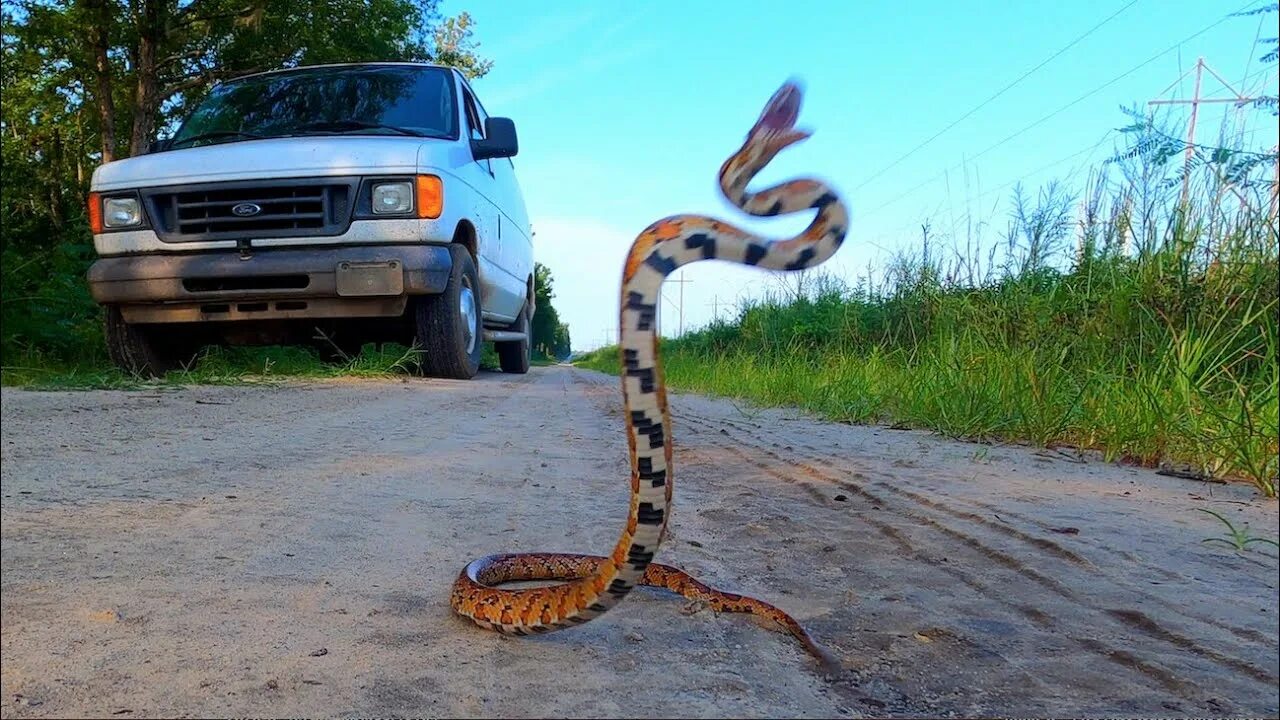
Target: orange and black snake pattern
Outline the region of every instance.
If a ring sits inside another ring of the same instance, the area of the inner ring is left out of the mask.
[[[748,182],[785,147],[807,138],[810,134],[795,127],[801,100],[800,86],[789,80],[773,95],[740,149],[727,159],[718,173],[721,190],[731,202],[753,216],[770,216],[816,209],[817,213],[807,228],[793,239],[769,240],[717,220],[697,215],[672,216],[650,225],[634,240],[624,266],[621,286],[619,336],[626,431],[630,453],[630,508],[627,524],[610,556],[549,553],[497,554],[478,559],[465,566],[452,588],[452,609],[483,627],[518,636],[584,624],[616,606],[639,584],[665,588],[702,602],[715,611],[749,613],[773,620],[799,640],[830,671],[839,666],[789,614],[762,601],[709,588],[678,569],[652,562],[664,535],[671,508],[673,482],[671,421],[658,351],[655,323],[660,286],[676,268],[701,260],[717,259],[775,270],[792,271],[814,267],[830,258],[844,241],[849,213],[831,188],[816,180],[800,178],[756,192],[747,191]],[[497,585],[525,580],[560,580],[559,585],[505,590]]]

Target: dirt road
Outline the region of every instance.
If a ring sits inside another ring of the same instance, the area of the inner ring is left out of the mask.
[[[2,706],[4,717],[232,715],[632,716],[1085,715],[1277,715],[1277,552],[1257,542],[1244,554],[1200,541],[1222,531],[1205,507],[1274,538],[1278,508],[1244,487],[1212,486],[1030,449],[953,443],[922,433],[818,423],[790,412],[752,410],[693,396],[674,396],[677,480],[671,534],[658,556],[716,585],[765,598],[792,612],[847,665],[844,678],[825,682],[790,638],[742,617],[684,613],[681,598],[642,589],[603,619],[569,631],[531,638],[502,638],[451,615],[449,585],[466,560],[492,551],[604,551],[611,547],[626,511],[626,457],[616,380],[560,366],[524,376],[483,375],[473,381],[338,382],[284,387],[206,387],[125,392],[3,392]]]

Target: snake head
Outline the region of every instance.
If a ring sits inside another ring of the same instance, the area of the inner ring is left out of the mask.
[[[772,155],[788,146],[806,139],[811,135],[810,131],[795,129],[795,123],[798,118],[803,92],[799,81],[793,78],[786,81],[771,97],[748,136],[749,142],[763,144]]]

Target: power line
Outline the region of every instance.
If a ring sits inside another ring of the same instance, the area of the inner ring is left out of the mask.
[[[1028,178],[1086,154],[1090,156],[1118,131],[1113,129],[1107,131],[1097,142],[1023,174],[1019,177],[1004,183],[996,187],[985,190],[974,196],[964,199],[967,204],[972,205],[995,193],[1000,192]],[[900,227],[894,234],[901,233],[907,225],[917,225],[923,222],[931,225],[943,208],[939,208],[922,220],[914,220]],[[973,208],[968,206],[958,220],[961,225],[966,224],[974,219]],[[1081,169],[1077,167],[1071,170],[1066,177],[1071,178]]]
[[[1248,79],[1248,69],[1254,58],[1266,17],[1266,13],[1259,13],[1259,24],[1255,34],[1255,38],[1253,42],[1250,46],[1249,55],[1245,65],[1246,78],[1242,78],[1241,84],[1242,88],[1246,83]]]
[[[859,185],[854,188],[855,191],[867,185],[923,148],[995,100],[1056,58],[1060,56],[1139,1],[1131,0],[1127,4],[1079,36],[1037,65],[1029,70],[932,136],[886,166]]]
[[[919,189],[945,176],[948,172],[960,168],[1019,136],[1123,79],[1221,24],[1232,17],[1235,13],[1230,13],[1130,69],[1044,116],[1034,122],[986,148],[976,155],[957,165],[950,167],[938,174],[916,185],[899,195],[863,214],[864,218],[894,204]],[[1252,0],[1239,8],[1236,12],[1243,10],[1257,1]]]
[[[1269,83],[1270,78],[1275,76],[1277,68],[1265,67],[1257,71],[1247,74],[1240,85],[1244,87],[1251,83],[1257,77],[1264,74],[1268,75],[1268,82],[1265,82],[1262,87],[1265,89]]]
[[[1005,183],[995,188],[984,191],[972,198],[971,202],[975,202],[995,193],[1006,189],[1024,180],[1082,155],[1091,155],[1118,131],[1113,129],[1106,132],[1099,141],[1085,148],[1028,172],[1018,178]],[[1153,133],[1174,142],[1192,147],[1199,150],[1212,152],[1225,151],[1235,155],[1245,155],[1257,157],[1261,160],[1273,160],[1277,156],[1274,152],[1262,153],[1194,143],[1189,143],[1184,139],[1172,136],[1152,128]],[[1067,175],[1069,177],[1079,171],[1081,167],[1076,167]],[[971,216],[967,213],[962,219],[967,222]]]
[[[1085,148],[1055,161],[1044,165],[998,187],[985,191],[976,197],[976,201],[993,193],[1001,191],[1030,177],[1080,156],[1093,153],[1111,137],[1115,130],[1110,130],[1102,136],[1100,140]],[[1076,172],[1079,168],[1071,172]]]
[[[985,191],[973,198],[972,202],[976,202],[994,193],[1002,191],[1028,178],[1083,155],[1087,154],[1091,156],[1117,131],[1113,129],[1108,131],[1095,143],[1085,148],[1028,172],[1020,177],[1005,183],[997,187]],[[971,211],[967,211],[963,219],[966,223],[973,219]],[[1077,166],[1068,174],[1068,178],[1078,172],[1081,167]]]

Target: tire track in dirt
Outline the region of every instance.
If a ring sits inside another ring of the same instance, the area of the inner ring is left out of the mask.
[[[1017,613],[1044,630],[1063,637],[1099,657],[1155,681],[1164,689],[1174,692],[1188,701],[1203,702],[1204,690],[1192,682],[1181,680],[1171,671],[1152,661],[1141,660],[1128,651],[1112,647],[1091,638],[1077,636],[1066,631],[1063,623],[1035,606],[1011,600],[1006,590],[992,587],[949,561],[914,544],[894,526],[863,513],[857,519],[872,527],[894,543],[908,560],[920,562],[953,577],[986,599],[999,604]],[[726,451],[775,479],[804,490],[824,507],[833,510],[828,497],[806,482],[797,479],[766,462],[762,462],[741,448],[723,447]],[[887,509],[903,517],[923,522],[927,526],[953,536],[973,540],[930,519],[892,509],[881,498],[858,487],[841,483],[841,487],[873,503],[875,509]],[[1059,593],[1065,588],[1052,580],[1047,587]],[[705,430],[686,430],[696,436],[706,434]],[[990,558],[992,553],[979,550],[980,554]]]
[[[871,481],[870,486],[957,518],[969,521],[1020,540],[1048,553],[1081,565],[1099,576],[1105,577],[1118,587],[1181,617],[1228,632],[1242,639],[1269,647],[1272,643],[1270,638],[1258,631],[1229,624],[1212,618],[1189,614],[1177,605],[1128,583],[1110,577],[1095,564],[1047,538],[1038,537],[1000,523],[993,522],[978,514],[954,508],[920,494],[883,481]],[[820,482],[831,483],[882,503],[883,499],[848,481],[830,474],[850,475],[857,480],[870,481],[865,474],[840,468],[832,457],[815,446],[795,441],[787,445],[770,442],[770,446],[781,449],[800,448],[811,454],[808,458],[788,459],[759,444],[746,443],[778,461],[794,465]],[[1143,562],[1129,553],[1090,543],[1094,548],[1126,559],[1170,580],[1186,581],[1187,577]],[[949,497],[950,501],[983,507],[991,512],[1022,520],[1051,531],[1050,525],[1022,514],[979,501]],[[684,413],[682,417],[703,422],[719,422],[752,435],[768,431],[764,426],[727,419],[715,419]],[[1139,623],[1130,623],[1134,628],[1151,634],[1151,626]],[[814,463],[825,467],[826,471],[815,467]],[[897,477],[891,473],[881,473],[888,477]],[[1159,632],[1152,636],[1164,637]],[[935,522],[925,518],[926,523]]]
[[[1197,684],[1200,678],[1215,678],[1223,672],[1211,670],[1211,665],[1226,669],[1239,685],[1236,698],[1256,696],[1255,682],[1273,689],[1276,675],[1258,664],[1258,658],[1274,650],[1275,642],[1257,630],[1193,612],[1114,576],[1117,571],[1094,555],[1088,557],[1034,531],[1052,531],[1054,527],[1027,515],[1014,526],[982,516],[982,509],[1013,519],[1019,515],[1008,508],[951,496],[942,491],[937,499],[883,480],[871,481],[866,475],[895,474],[886,467],[864,474],[854,471],[848,458],[831,455],[831,450],[807,443],[786,425],[764,425],[723,417],[712,408],[686,409],[702,400],[684,402],[676,395],[673,404],[676,439],[685,434],[693,447],[707,442],[720,455],[803,491],[805,501],[842,514],[858,505],[835,504],[823,487],[835,487],[860,500],[863,507],[889,510],[890,517],[859,511],[857,518],[892,543],[903,554],[941,572],[1048,634],[1066,640],[1079,652],[1100,658],[1214,713],[1223,709],[1208,691],[1230,692],[1216,680],[1209,685]],[[1118,549],[1073,537],[1072,544],[1118,558],[1114,568],[1139,566],[1139,575],[1151,574],[1185,581],[1189,577],[1165,571]],[[1029,581],[1047,595],[1040,601],[1022,591],[1009,591],[1020,583],[996,580],[992,570],[970,573],[956,560],[959,547],[978,558],[971,567],[996,567]],[[1250,658],[1203,643],[1204,638],[1220,638],[1221,632],[1197,630],[1198,625],[1229,633],[1252,645]],[[616,397],[615,377],[575,374],[575,380],[591,387],[587,394],[603,398]],[[947,541],[920,544],[893,524],[892,517],[903,518],[926,531],[942,535]],[[1187,626],[1190,632],[1182,632],[1125,608],[1145,603]],[[1029,548],[1049,563],[1063,563],[1061,575],[1050,566],[1030,567],[1023,551],[990,541],[1002,537]],[[1096,585],[1079,577],[1069,587],[1060,581],[1074,573],[1104,579],[1106,591],[1095,592]],[[1092,628],[1110,640],[1104,641],[1068,631],[1072,627]],[[1155,646],[1139,645],[1143,653],[1121,643],[1136,641],[1135,634],[1157,641]],[[881,452],[872,455],[877,464],[888,465],[892,459]],[[1070,608],[1069,614],[1044,610],[1054,605]],[[980,529],[986,538],[965,528]],[[604,412],[616,414],[617,404]]]
[[[959,509],[940,503],[918,493],[902,489],[882,481],[870,483],[880,489],[907,497],[917,502],[949,515],[981,524],[997,532],[1011,536],[1075,563],[1091,567],[1090,561],[1050,539],[1036,536],[1001,523],[994,523],[979,514]],[[1051,532],[1051,525],[1013,511],[978,501],[952,498],[954,501],[978,507],[1020,519]],[[817,447],[803,443],[793,442],[790,446],[770,441],[770,446],[776,449],[792,451],[797,447],[814,454],[825,464],[830,465],[830,457]],[[751,434],[767,432],[767,428],[759,424],[719,418],[718,422]],[[709,420],[688,413],[686,417],[703,421]],[[855,478],[868,480],[865,475],[853,472]],[[1163,571],[1160,567],[1152,570]]]
[[[947,496],[950,501],[989,512],[1002,523],[989,525],[998,532],[1012,535],[1032,544],[1048,544],[1063,550],[1062,546],[1048,538],[1039,537],[1011,527],[1002,519],[1006,517],[1051,533],[1061,533],[1061,528],[1030,515],[976,499]],[[1188,577],[1160,566],[1147,563],[1133,553],[1078,537],[1074,540],[1098,552],[1110,555],[1141,566],[1147,571],[1168,581],[1187,582]],[[980,515],[957,509],[883,481],[875,481],[872,485],[890,492],[909,496],[921,504],[930,505],[936,502],[936,509],[954,516],[983,523],[991,523]],[[1206,618],[1199,619],[1244,639],[1268,645],[1270,639],[1266,635],[1251,629],[1218,624]],[[768,431],[767,427],[755,422],[720,418],[719,422],[751,434]],[[842,472],[834,462],[841,459],[815,446],[796,441],[793,445],[818,455],[824,464]],[[1265,560],[1239,555],[1235,560],[1264,569],[1272,569],[1272,565]],[[790,449],[780,443],[770,442],[770,446],[776,449]],[[1135,590],[1147,598],[1162,602],[1158,597]],[[1045,545],[1044,550],[1057,553],[1055,549]],[[883,473],[888,477],[897,477],[896,473]],[[1177,609],[1176,605],[1165,603],[1166,607]],[[866,478],[854,472],[855,477]],[[1086,565],[1089,560],[1080,558]]]
[[[988,511],[998,518],[1008,517],[1022,523],[1036,527],[1043,531],[1050,532],[1055,532],[1055,526],[1030,515],[971,498],[953,498],[954,501],[976,508]],[[1143,565],[1146,570],[1169,581],[1177,581],[1186,580],[1183,576],[1161,567],[1146,564],[1138,557],[1132,553],[1091,542],[1083,538],[1077,541],[1088,545],[1093,549],[1135,564]]]
[[[955,578],[980,595],[1020,614],[1041,628],[1065,638],[1103,659],[1156,681],[1165,689],[1176,693],[1188,701],[1202,702],[1204,691],[1192,682],[1180,680],[1173,672],[1151,661],[1140,660],[1130,652],[1109,646],[1092,638],[1080,637],[1067,632],[1062,622],[1034,606],[1010,600],[1007,592],[991,587],[955,565],[915,545],[895,527],[863,513],[857,519],[869,525],[894,542],[908,560],[922,562]],[[1009,558],[1005,554],[985,549],[976,540],[932,520],[916,514],[892,509],[879,497],[851,484],[839,483],[841,487],[901,516],[915,520],[976,547],[982,555],[990,559]],[[810,485],[753,458],[750,453],[738,448],[724,448],[732,454],[776,479],[788,484],[813,489]],[[1059,594],[1072,594],[1060,584],[1036,573],[1032,578],[1050,580],[1045,586]],[[820,492],[813,496],[830,509],[828,497]],[[1024,567],[1018,562],[1009,563],[999,563],[1015,569]],[[698,435],[706,431],[693,430],[691,434]],[[1100,613],[1105,612],[1100,608],[1090,608]]]
[[[958,509],[911,491],[901,489],[882,481],[869,483],[877,489],[903,497],[942,513],[978,524],[985,528],[1015,538],[1060,558],[1085,567],[1095,567],[1088,560],[1048,538],[1038,537],[1004,524],[994,522],[976,513]],[[859,484],[834,477],[803,459],[786,458],[760,444],[744,441],[721,428],[720,433],[733,442],[761,453],[777,461],[791,465],[823,484],[834,484],[871,502],[886,506],[889,502]],[[1069,590],[1052,580],[1032,570],[1008,554],[993,549],[977,540],[927,517],[912,516],[974,547],[996,561],[1020,572],[1027,572],[1032,580],[1069,594]],[[696,434],[702,431],[697,425],[726,425],[754,436],[769,431],[756,423],[743,423],[724,418],[707,418],[685,410],[672,410],[673,420],[689,421],[685,429]],[[794,452],[795,446],[819,456],[822,452],[814,446],[796,442],[786,445],[775,442],[768,442],[773,448]],[[767,463],[740,451],[736,455],[758,469],[766,469]],[[826,494],[806,486],[805,491],[825,505],[827,500]],[[843,474],[850,474],[819,458],[808,458]],[[856,480],[870,481],[863,473],[851,472]],[[790,477],[779,477],[789,483],[795,484]]]
[[[1029,567],[1014,556],[990,546],[975,537],[920,513],[901,508],[860,484],[841,479],[815,466],[812,461],[827,465],[837,473],[848,473],[817,458],[787,458],[756,442],[746,441],[721,428],[719,435],[747,450],[738,450],[732,454],[775,478],[790,484],[798,483],[793,477],[751,456],[751,450],[798,470],[821,484],[838,486],[871,503],[918,522],[963,544],[990,560],[1034,582],[1092,614],[1109,618],[1182,650],[1232,669],[1262,683],[1274,682],[1274,678],[1265,670],[1240,659],[1214,650],[1165,628],[1146,616],[1089,603],[1057,580]],[[1178,678],[1173,672],[1150,660],[1144,660],[1127,651],[1110,647],[1091,638],[1076,637],[1064,632],[1064,636],[1110,661],[1151,678],[1189,700],[1200,700],[1203,691],[1193,683]],[[905,542],[916,557],[956,577],[970,587],[1042,625],[1047,616],[1043,612],[1006,600],[1003,594],[983,588],[983,584],[951,565],[933,561],[888,525],[864,515],[859,518],[901,543]],[[1014,529],[999,525],[973,513],[958,511],[913,492],[880,482],[872,484],[875,488],[952,516],[1002,531]],[[1006,534],[1058,558],[1081,566],[1092,574],[1100,574],[1093,564],[1051,541],[1015,531]],[[718,423],[733,426],[734,422],[681,412],[674,416],[689,423],[695,435]],[[1249,636],[1253,632],[1179,612],[1184,617]],[[826,507],[830,507],[825,495],[809,493]],[[817,448],[793,442],[787,447],[802,447],[816,454]],[[1172,605],[1155,596],[1147,595],[1147,599]],[[866,480],[866,476],[853,471],[853,477]]]
[[[814,465],[814,461],[826,465],[836,472],[851,475],[854,479],[865,481],[874,488],[909,500],[947,515],[978,524],[985,528],[1018,539],[1059,558],[1083,566],[1093,568],[1092,563],[1049,539],[1037,537],[1016,529],[989,520],[975,513],[959,510],[914,492],[901,489],[881,481],[873,482],[863,473],[838,469],[819,459],[800,456],[788,458],[758,443],[748,442],[725,431],[721,432],[732,441],[750,448],[779,462],[794,466],[810,477],[824,484],[833,484],[883,506],[891,504],[886,498],[868,490],[866,485],[841,479]],[[1032,570],[1016,559],[950,527],[924,516],[912,515],[913,518],[930,525],[979,550],[996,561],[1020,572],[1027,572],[1030,579],[1065,593],[1071,593],[1055,581]],[[774,447],[790,449],[798,446],[815,453],[816,448],[795,443],[784,446],[771,442]],[[680,419],[693,419],[704,423],[715,421],[711,419],[683,413]]]

